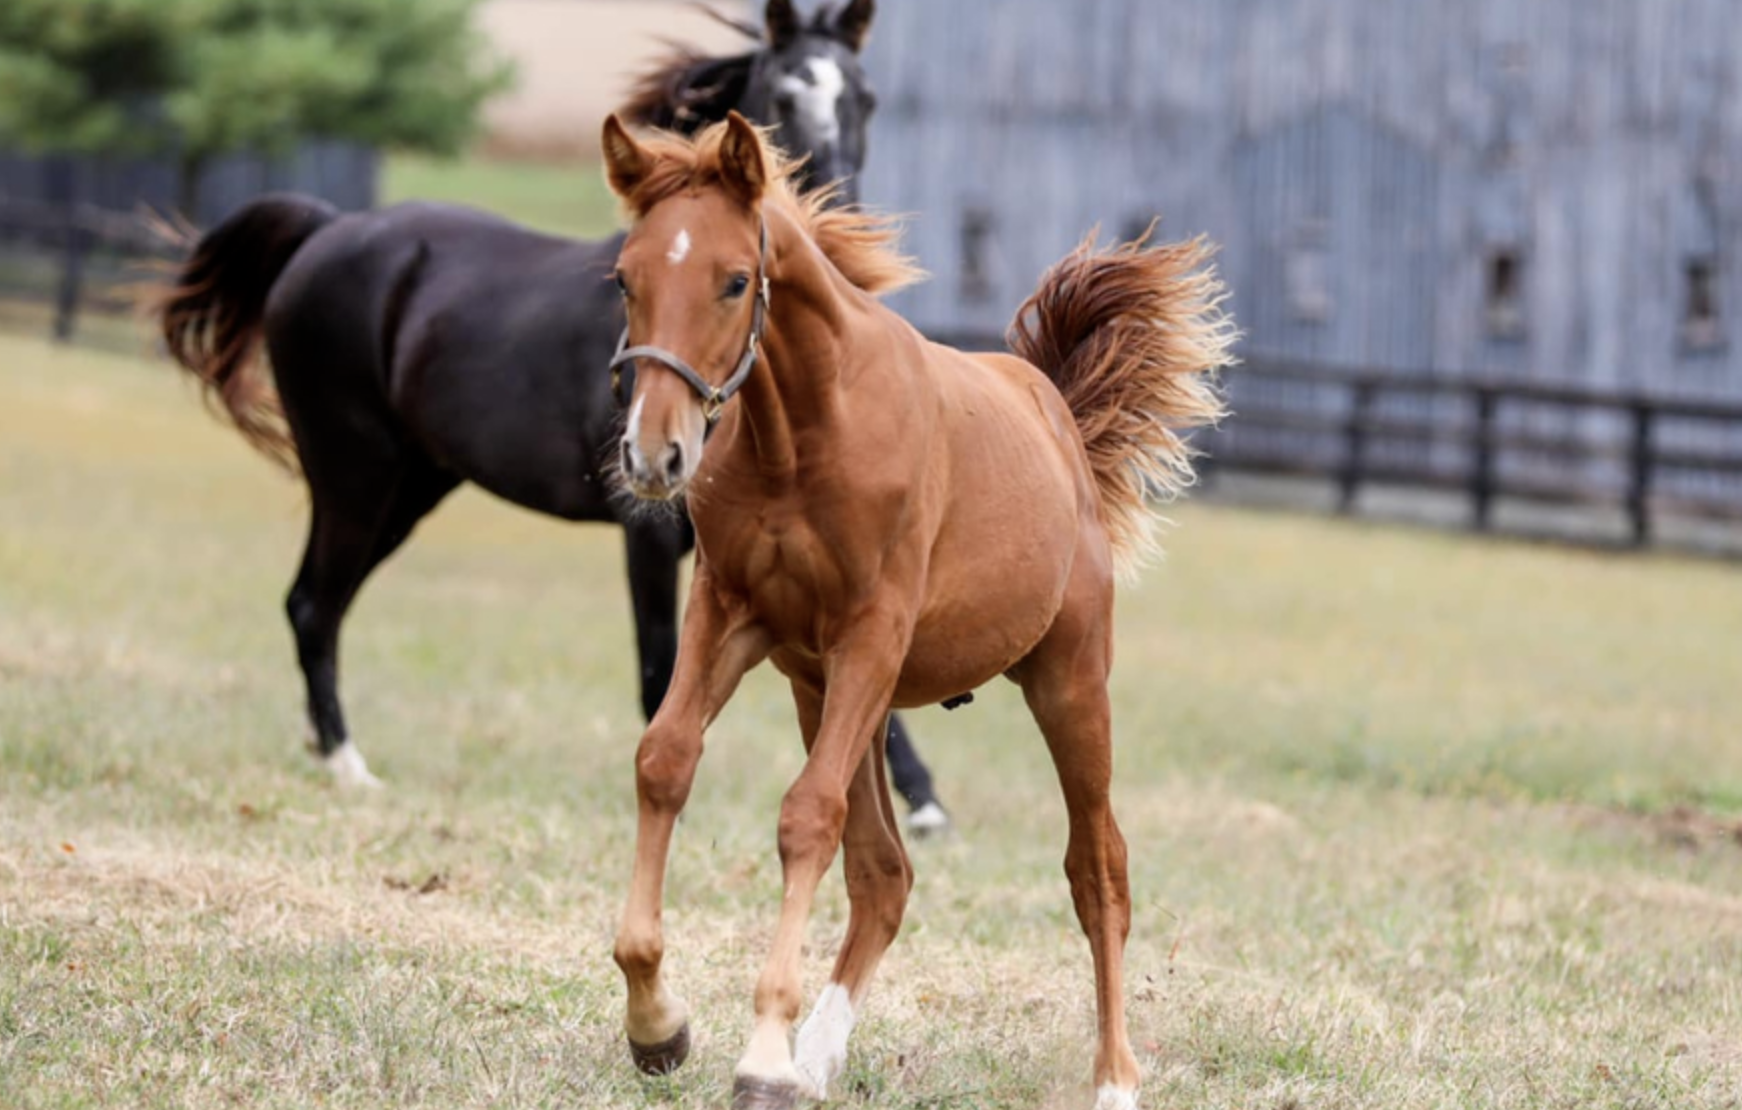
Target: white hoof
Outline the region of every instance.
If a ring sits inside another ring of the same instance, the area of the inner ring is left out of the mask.
[[[926,836],[947,831],[951,826],[951,820],[947,812],[936,801],[925,804],[909,813],[906,824],[909,831],[917,836]]]
[[[848,1041],[856,1019],[848,991],[838,984],[830,983],[820,995],[812,1012],[800,1027],[796,1037],[794,1063],[809,1096],[820,1101],[826,1099],[828,1086],[842,1073],[846,1065]]]
[[[1096,1100],[1093,1110],[1137,1110],[1138,1106],[1136,1091],[1116,1087],[1109,1084],[1098,1088]]]
[[[344,788],[381,789],[383,784],[369,769],[363,755],[353,743],[347,741],[322,759],[337,786]]]

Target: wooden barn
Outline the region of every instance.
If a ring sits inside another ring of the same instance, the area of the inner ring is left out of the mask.
[[[868,62],[881,95],[864,193],[875,205],[915,214],[908,242],[935,279],[901,297],[897,307],[934,333],[998,334],[1043,269],[1093,226],[1125,236],[1159,214],[1167,237],[1204,232],[1218,241],[1248,359],[1608,388],[1662,398],[1742,399],[1742,48],[1734,0],[1450,0],[1429,4],[1346,0],[882,0]],[[1622,414],[1520,404],[1506,415],[1512,424],[1600,441],[1627,434]],[[1728,430],[1665,419],[1656,436],[1697,445]],[[1261,387],[1306,406],[1352,403],[1306,384]],[[1434,419],[1450,400],[1431,396],[1388,400],[1401,411]],[[1392,443],[1387,449],[1459,463],[1455,445]],[[1586,469],[1619,483],[1622,461],[1597,458]],[[1717,481],[1720,475],[1672,474],[1668,486]],[[1523,451],[1505,464],[1516,471],[1546,464]]]

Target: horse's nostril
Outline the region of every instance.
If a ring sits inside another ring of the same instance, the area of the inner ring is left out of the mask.
[[[622,472],[626,475],[631,475],[633,471],[633,454],[630,442],[626,438],[620,442],[620,464]]]
[[[683,477],[684,461],[684,452],[681,444],[673,443],[667,452],[665,462],[665,478],[668,484],[675,484]]]

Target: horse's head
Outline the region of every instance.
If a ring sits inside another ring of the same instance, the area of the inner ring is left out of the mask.
[[[613,362],[614,373],[631,360],[639,363],[621,445],[621,474],[638,497],[665,501],[679,496],[699,465],[707,426],[751,371],[766,313],[766,232],[760,205],[770,182],[771,160],[756,129],[735,112],[695,148],[656,138],[638,142],[613,115],[603,129],[603,152],[610,186],[625,202],[635,220],[619,254],[616,276],[628,315],[623,348]]]
[[[874,0],[852,0],[839,10],[825,5],[807,21],[799,16],[791,0],[769,0],[762,28],[717,14],[716,18],[763,44],[759,49],[732,56],[712,57],[681,51],[641,77],[620,113],[631,124],[693,134],[736,110],[769,129],[774,140],[792,159],[809,159],[795,182],[802,188],[839,183],[833,204],[858,200],[857,179],[866,158],[866,132],[876,101],[858,57],[874,14]]]
[[[866,157],[868,123],[877,102],[859,59],[874,14],[875,0],[853,0],[838,11],[825,5],[806,24],[790,0],[768,0],[765,17],[768,48],[755,56],[739,110],[770,127],[773,140],[793,157],[808,157],[800,184],[807,187],[839,182],[838,200],[849,203],[858,200],[857,178]]]

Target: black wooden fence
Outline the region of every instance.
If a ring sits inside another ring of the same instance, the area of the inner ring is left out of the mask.
[[[1222,426],[1202,435],[1205,473],[1242,472],[1318,477],[1334,482],[1341,511],[1353,512],[1362,489],[1374,483],[1463,492],[1468,497],[1470,525],[1481,531],[1493,528],[1495,503],[1502,497],[1555,505],[1603,506],[1623,512],[1634,545],[1651,544],[1658,512],[1742,522],[1742,405],[1585,386],[1330,366],[1251,355],[1228,376],[1234,413]],[[112,268],[177,253],[140,217],[87,205],[18,202],[0,197],[0,245],[30,242],[58,261],[53,332],[62,339],[71,337],[80,307],[118,308],[127,302],[111,283],[89,280],[93,258]],[[1002,341],[982,334],[938,337],[967,349],[998,349]],[[6,291],[5,268],[0,265],[0,292]]]
[[[162,235],[145,215],[114,212],[88,204],[56,204],[0,198],[0,296],[29,301],[46,300],[52,304],[52,334],[60,340],[73,338],[81,311],[122,312],[130,308],[129,286],[146,277],[146,268],[153,259],[174,258],[180,253],[173,240]]]
[[[1655,513],[1742,520],[1742,405],[1577,385],[1335,367],[1254,357],[1231,374],[1237,381],[1235,414],[1206,440],[1213,469],[1323,477],[1335,482],[1340,510],[1352,512],[1362,489],[1374,482],[1462,491],[1469,498],[1471,526],[1484,531],[1493,527],[1495,501],[1503,497],[1550,504],[1600,506],[1622,511],[1632,543],[1643,546],[1653,541]],[[1288,386],[1303,386],[1322,395],[1314,405],[1290,404]],[[1343,395],[1342,405],[1322,403],[1326,391]]]
[[[1495,527],[1495,507],[1502,498],[1549,506],[1593,507],[1621,513],[1631,544],[1652,544],[1660,516],[1742,523],[1742,404],[1661,396],[1636,391],[1388,369],[1339,367],[1249,354],[1226,378],[1233,414],[1219,427],[1200,435],[1202,472],[1210,483],[1221,473],[1299,476],[1332,482],[1340,512],[1354,512],[1364,488],[1382,485],[1460,493],[1468,500],[1468,525],[1483,532]],[[1002,349],[1002,340],[981,334],[938,334],[933,337],[966,349]]]
[[[375,203],[379,159],[374,149],[344,142],[307,140],[280,158],[240,153],[214,158],[201,174],[198,183],[198,211],[184,213],[193,222],[208,227],[261,192],[285,190],[313,193],[344,209],[368,208]],[[33,156],[0,150],[0,200],[60,204],[84,204],[111,211],[130,212],[142,206],[168,213],[178,207],[180,187],[177,165],[173,159],[66,156]]]
[[[81,310],[112,311],[126,308],[128,286],[142,277],[142,262],[175,254],[173,247],[151,231],[145,213],[174,213],[180,184],[174,160],[59,156],[35,157],[0,151],[0,297],[53,304],[53,334],[64,339],[73,335]],[[200,176],[198,212],[187,214],[199,226],[210,226],[262,191],[291,190],[312,193],[346,209],[368,208],[376,201],[379,158],[374,150],[356,144],[310,140],[283,157],[236,154],[214,159]]]

